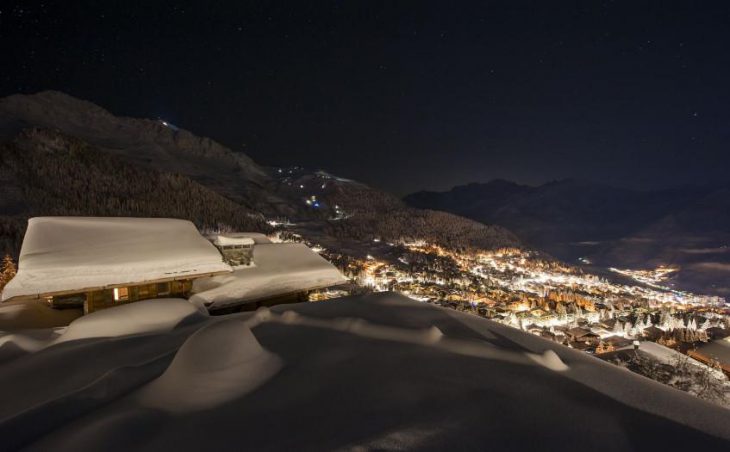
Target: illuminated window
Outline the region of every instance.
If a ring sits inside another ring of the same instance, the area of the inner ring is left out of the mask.
[[[128,300],[128,288],[124,287],[125,288],[114,288],[114,300],[117,301],[123,301]]]

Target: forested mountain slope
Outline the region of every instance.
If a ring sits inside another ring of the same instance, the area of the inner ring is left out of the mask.
[[[26,217],[37,215],[165,216],[190,219],[200,227],[259,231],[268,229],[265,219],[285,219],[299,225],[298,232],[337,244],[342,241],[369,242],[376,238],[393,241],[426,239],[450,247],[496,248],[506,246],[520,246],[519,240],[507,230],[448,214],[409,207],[392,195],[360,183],[296,167],[295,171],[261,167],[243,154],[235,152],[208,138],[201,138],[164,121],[118,117],[92,103],[56,91],[46,91],[31,95],[15,95],[0,99],[0,137],[2,166],[0,170],[0,241],[3,249],[17,255]],[[311,196],[320,196],[317,209],[311,205]]]

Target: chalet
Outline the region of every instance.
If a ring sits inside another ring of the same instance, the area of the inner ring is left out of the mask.
[[[587,344],[598,344],[600,340],[599,336],[588,329],[583,327],[575,327],[569,329],[565,331],[566,335],[571,342],[579,342]]]
[[[618,349],[631,346],[634,342],[630,339],[615,335],[607,337],[603,340],[606,344],[609,344],[616,349]]]
[[[662,337],[665,331],[653,325],[643,329],[641,333],[646,340],[655,341]]]
[[[212,309],[249,303],[262,304],[276,304],[283,301],[305,301],[308,291],[345,283],[345,279],[334,266],[302,244],[274,243],[260,233],[234,233],[203,237],[191,222],[177,219],[147,218],[39,217],[30,219],[21,249],[17,275],[4,287],[1,300],[43,300],[54,308],[73,307],[83,308],[85,313],[136,301],[166,297],[189,298],[196,303]]]
[[[594,343],[584,342],[576,341],[578,342],[569,342],[569,346],[577,350],[593,354],[595,352],[598,342]]]
[[[687,355],[705,364],[712,366],[718,365],[726,375],[730,376],[730,338],[725,338],[712,341],[708,343],[700,345],[696,350],[689,350]]]
[[[598,324],[603,328],[610,331],[614,329],[617,320],[615,319],[605,319],[598,322]]]
[[[556,341],[556,335],[548,330],[542,330],[539,334],[539,336],[552,341]]]
[[[730,330],[724,328],[718,327],[710,327],[705,330],[711,339],[723,339],[729,336],[730,336]]]
[[[171,219],[65,217],[39,217],[30,219],[21,249],[17,275],[4,287],[1,300],[44,299],[53,307],[83,307],[85,313],[138,300],[163,297],[184,297],[189,296],[194,279],[232,272],[215,247],[202,237],[190,221]]]
[[[591,326],[591,331],[596,334],[601,338],[609,336],[613,333],[610,331],[606,329],[599,326],[593,326],[592,328]]]

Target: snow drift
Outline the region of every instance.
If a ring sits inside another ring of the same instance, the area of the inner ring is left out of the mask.
[[[134,303],[122,305],[109,309],[101,310],[81,317],[71,322],[65,332],[58,339],[56,343],[81,339],[109,337],[115,337],[127,335],[152,333],[169,331],[178,326],[203,320],[207,317],[207,312],[199,309],[184,299],[167,298],[144,300]]]
[[[139,391],[137,398],[141,405],[175,413],[182,413],[212,408],[224,402],[233,400],[253,390],[275,374],[283,366],[280,358],[261,347],[253,334],[245,324],[236,320],[226,320],[205,326],[192,335],[183,345],[164,374]]]
[[[271,297],[327,287],[345,283],[347,279],[331,264],[304,244],[294,243],[261,243],[253,247],[253,261],[255,266],[236,270],[232,273],[194,281],[193,290],[194,294],[189,300],[195,304],[207,307],[212,310],[235,304],[252,302]]]
[[[237,448],[256,450],[408,449],[530,450],[536,447],[553,450],[617,450],[699,448],[724,451],[730,443],[730,412],[582,353],[484,319],[417,302],[390,292],[321,302],[279,306],[267,310],[206,318],[146,333],[103,338],[78,336],[6,363],[0,373],[0,438],[4,449],[55,450],[215,450]],[[103,312],[112,318],[123,310],[113,308]],[[132,311],[145,303],[128,304]]]

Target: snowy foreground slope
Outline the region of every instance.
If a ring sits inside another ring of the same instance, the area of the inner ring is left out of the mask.
[[[256,312],[210,317],[185,300],[169,299],[141,302],[101,311],[79,318],[68,327],[0,335],[0,449],[61,450],[295,450],[368,449],[422,449],[605,450],[703,448],[727,449],[730,444],[730,412],[586,355],[487,320],[417,302],[389,292],[322,302],[280,306]]]

